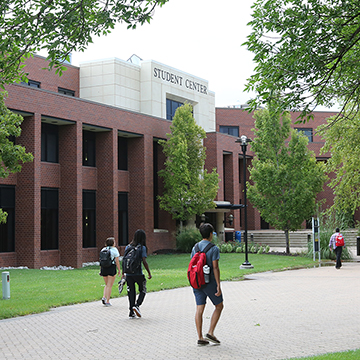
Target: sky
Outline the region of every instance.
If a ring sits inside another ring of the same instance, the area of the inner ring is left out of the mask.
[[[85,61],[112,58],[116,57],[122,60],[127,60],[134,54],[145,60],[153,60],[209,81],[209,89],[215,93],[215,107],[224,107],[243,104],[255,95],[243,91],[248,77],[253,73],[254,65],[252,61],[253,55],[242,45],[252,30],[247,24],[251,19],[251,6],[255,0],[183,0],[171,0],[162,7],[156,7],[151,23],[138,27],[134,30],[127,30],[125,24],[118,24],[110,35],[99,37],[95,37],[84,53],[72,53],[72,64],[76,66]]]

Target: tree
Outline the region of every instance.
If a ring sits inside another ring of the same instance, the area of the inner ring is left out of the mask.
[[[317,129],[325,141],[325,143],[321,151],[324,153],[331,152],[331,157],[326,164],[326,171],[329,173],[333,172],[336,175],[330,181],[329,186],[333,189],[334,195],[334,204],[332,207],[337,213],[353,215],[360,205],[360,113],[352,114],[352,105],[345,109],[345,115],[348,121],[340,120],[334,123],[334,118],[328,118],[328,123],[321,126]]]
[[[57,72],[61,73],[65,69],[62,64],[72,51],[84,51],[94,36],[106,35],[111,32],[117,22],[125,22],[129,28],[136,28],[136,25],[150,22],[154,8],[158,5],[161,6],[169,0],[77,0],[73,1],[53,0],[3,0],[0,5],[0,32],[1,36],[0,51],[0,85],[25,79],[23,60],[37,51],[46,50],[48,54],[49,68],[55,67]]]
[[[352,115],[359,111],[360,97],[360,69],[358,65],[358,60],[360,56],[360,2],[353,0],[346,1],[342,0],[257,0],[253,6],[252,21],[248,24],[253,28],[244,45],[254,54],[255,74],[250,77],[246,86],[247,91],[255,91],[259,96],[251,101],[251,108],[255,109],[260,103],[265,103],[275,95],[281,94],[282,108],[301,111],[301,116],[311,117],[310,113],[317,105],[331,106],[337,102],[343,105],[342,112],[349,102],[353,107]]]
[[[289,231],[294,231],[300,228],[303,221],[314,215],[316,195],[321,191],[326,178],[323,164],[317,163],[314,153],[307,149],[308,138],[302,133],[290,128],[291,120],[289,112],[282,112],[270,106],[269,109],[259,110],[254,113],[255,127],[255,137],[250,149],[255,152],[255,157],[252,163],[248,188],[249,201],[258,209],[263,219],[277,229],[284,231],[286,240],[286,253],[290,253],[289,236]],[[287,147],[285,141],[290,137]]]
[[[26,152],[25,148],[19,145],[14,144],[13,140],[20,135],[21,131],[20,125],[23,119],[21,116],[14,113],[6,108],[3,99],[4,94],[0,92],[0,165],[0,178],[5,178],[9,176],[10,172],[15,173],[21,170],[20,162],[25,162],[32,161],[33,157],[32,154]],[[0,223],[6,222],[7,214],[0,209]]]
[[[218,175],[215,168],[209,174],[204,168],[206,155],[202,140],[207,136],[202,127],[196,124],[192,114],[192,108],[189,104],[185,104],[177,109],[171,127],[171,133],[167,134],[168,140],[162,140],[158,142],[163,146],[163,151],[166,157],[165,168],[159,171],[159,176],[163,178],[164,182],[164,194],[159,197],[160,207],[172,214],[172,218],[182,221],[189,219],[193,215],[200,215],[207,209],[215,208],[214,200],[217,194],[218,188]]]
[[[24,61],[39,50],[46,50],[48,54],[49,69],[54,68],[59,75],[67,68],[63,66],[64,60],[69,60],[69,54],[73,51],[84,51],[94,35],[99,36],[108,34],[114,27],[117,22],[124,22],[128,24],[128,28],[136,28],[137,23],[142,24],[150,21],[153,10],[157,5],[161,6],[169,0],[78,0],[74,1],[52,0],[5,0],[0,3],[0,87],[4,90],[6,84],[28,80]],[[21,168],[20,162],[32,161],[32,155],[25,152],[25,148],[10,141],[9,137],[20,137],[22,117],[11,112],[5,107],[4,98],[7,92],[0,92],[0,177],[7,177],[10,172],[18,172]],[[0,208],[0,223],[6,221],[6,214]]]

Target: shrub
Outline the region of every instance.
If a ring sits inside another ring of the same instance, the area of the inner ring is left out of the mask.
[[[226,243],[222,243],[220,246],[220,252],[222,253],[226,253],[227,251],[227,244]]]
[[[264,249],[263,248],[261,245],[258,250],[257,254],[262,254]]]
[[[268,244],[265,248],[265,253],[269,253],[270,249],[270,247]]]
[[[198,242],[202,240],[202,237],[198,229],[194,228],[189,228],[191,229],[186,229],[181,232],[178,233],[176,237],[176,244],[177,250],[179,250],[186,253],[190,253],[194,245]]]
[[[226,252],[231,253],[233,250],[233,245],[230,243],[228,243],[226,247]]]
[[[236,248],[236,253],[242,253],[243,251],[242,250],[242,246],[240,246]]]

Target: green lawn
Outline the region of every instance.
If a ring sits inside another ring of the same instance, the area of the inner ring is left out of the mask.
[[[325,354],[317,356],[306,357],[298,358],[294,358],[290,360],[356,360],[360,359],[360,349],[357,350],[354,350],[343,352]]]

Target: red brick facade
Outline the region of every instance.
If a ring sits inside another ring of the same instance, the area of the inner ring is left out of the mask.
[[[7,86],[8,96],[5,104],[11,109],[24,115],[21,137],[16,141],[34,155],[34,161],[23,165],[22,172],[0,180],[0,185],[15,185],[15,252],[0,252],[0,266],[27,266],[33,268],[60,265],[79,267],[85,262],[96,261],[106,238],[110,236],[117,238],[119,233],[118,208],[118,193],[128,193],[128,219],[129,241],[138,228],[145,229],[147,236],[147,246],[150,253],[156,250],[174,248],[176,223],[167,212],[156,209],[155,196],[156,191],[161,194],[163,188],[161,180],[157,181],[156,172],[162,168],[165,159],[156,139],[165,139],[170,130],[170,121],[86,100],[79,99],[79,68],[70,65],[62,77],[58,77],[54,71],[40,70],[46,66],[45,58],[36,56],[28,62],[29,79],[41,82],[41,89],[18,84]],[[254,125],[252,115],[241,109],[219,108],[216,112],[217,132],[208,133],[204,143],[207,149],[206,167],[210,172],[214,167],[218,171],[220,180],[217,200],[240,205],[243,201],[243,162],[239,144],[235,142],[236,137],[220,133],[219,126],[239,126],[239,135],[253,136],[252,129]],[[41,250],[41,188],[57,188],[59,193],[58,220],[58,250]],[[96,247],[83,248],[83,190],[96,190]],[[41,161],[41,130],[42,122],[52,123],[52,119],[57,122],[59,143],[59,162],[55,163]],[[83,126],[87,129],[96,126],[96,167],[83,166]],[[130,134],[127,139],[128,149],[128,170],[118,170],[118,132]],[[248,204],[248,229],[261,229],[261,223],[259,213]],[[302,124],[298,126],[317,128],[330,113],[318,112],[312,125]],[[240,210],[231,210],[234,217],[233,230],[243,230]],[[314,140],[309,146],[318,156],[322,143],[316,134]],[[325,188],[318,198],[327,198],[327,204],[331,204],[332,192]],[[58,87],[74,91],[75,97],[59,94]],[[249,147],[247,165],[249,165],[253,154]],[[157,221],[157,230],[153,225]],[[226,222],[225,227],[231,226]]]

